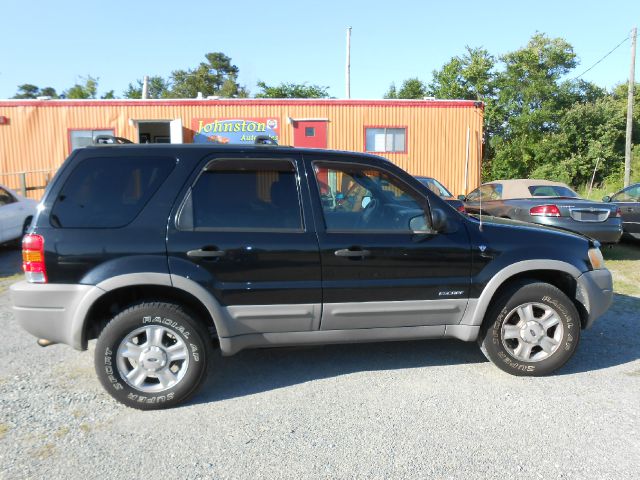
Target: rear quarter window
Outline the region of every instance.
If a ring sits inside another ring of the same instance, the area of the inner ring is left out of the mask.
[[[59,228],[117,228],[125,226],[133,221],[174,168],[176,163],[175,159],[159,157],[123,157],[103,157],[87,158],[79,163],[69,177],[56,197],[50,218],[53,226]]]

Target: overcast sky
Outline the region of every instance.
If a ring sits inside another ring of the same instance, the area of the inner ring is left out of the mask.
[[[353,98],[380,98],[393,81],[398,85],[406,78],[417,77],[428,82],[432,71],[454,56],[463,54],[465,45],[483,46],[496,56],[523,46],[536,31],[565,38],[573,45],[581,63],[573,74],[578,75],[628,36],[632,27],[640,22],[640,1],[489,1],[334,1],[251,1],[218,0],[182,2],[176,0],[134,1],[110,0],[99,7],[86,0],[32,1],[0,0],[0,98],[11,98],[21,83],[55,87],[60,93],[86,74],[99,78],[99,93],[113,89],[119,97],[130,83],[146,74],[167,76],[173,69],[195,67],[207,52],[221,51],[230,56],[240,70],[240,82],[255,92],[258,79],[274,85],[280,82],[310,83],[328,87],[331,95],[340,98],[345,96],[345,30],[352,25],[352,75],[351,92]],[[628,80],[630,45],[629,40],[583,77],[606,88]]]

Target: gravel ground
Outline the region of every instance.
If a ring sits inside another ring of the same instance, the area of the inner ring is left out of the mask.
[[[209,478],[509,478],[637,479],[640,466],[640,298],[618,295],[610,312],[585,333],[574,359],[555,376],[546,378],[518,378],[506,375],[483,359],[475,344],[452,341],[431,341],[245,351],[229,359],[215,356],[206,386],[188,405],[168,411],[140,412],[119,405],[103,392],[93,372],[91,343],[89,352],[77,352],[61,344],[41,349],[29,335],[19,329],[9,310],[7,290],[0,294],[0,320],[5,340],[0,349],[0,478]],[[12,253],[0,251],[0,270],[12,263]]]

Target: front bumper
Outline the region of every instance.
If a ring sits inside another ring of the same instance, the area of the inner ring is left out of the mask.
[[[593,325],[594,321],[605,313],[611,305],[613,298],[613,282],[611,273],[606,269],[599,269],[583,273],[577,280],[577,300],[584,305],[588,315],[584,327],[589,328]]]
[[[49,340],[56,343],[63,343],[80,350],[86,348],[86,341],[83,337],[84,314],[94,298],[105,292],[97,287],[89,285],[63,284],[36,284],[23,281],[10,286],[11,300],[14,314],[20,326],[35,337]]]

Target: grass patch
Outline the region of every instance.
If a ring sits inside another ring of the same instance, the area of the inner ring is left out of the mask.
[[[640,296],[640,242],[630,243],[624,242],[611,247],[602,249],[607,268],[612,272],[614,282],[614,289],[616,293],[636,296]]]

